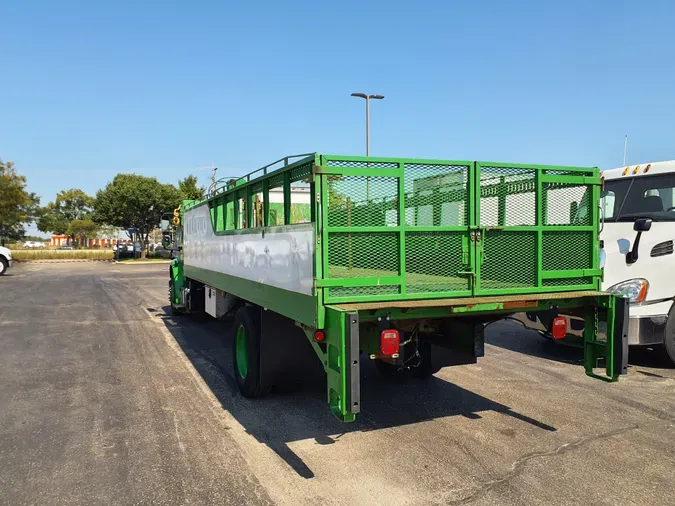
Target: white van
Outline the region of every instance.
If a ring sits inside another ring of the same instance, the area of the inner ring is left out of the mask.
[[[631,301],[628,345],[644,346],[665,344],[665,348],[671,360],[675,362],[675,266],[674,244],[675,236],[675,160],[612,169],[603,172],[604,186],[601,195],[601,217],[603,221],[600,237],[603,248],[601,252],[601,265],[604,269],[603,290],[623,294]],[[534,328],[547,335],[548,331],[534,313],[517,317],[529,328]],[[568,316],[568,336],[583,337],[583,320]]]

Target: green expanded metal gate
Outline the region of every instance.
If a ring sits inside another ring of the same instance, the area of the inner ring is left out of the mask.
[[[503,164],[477,162],[360,158],[321,155],[316,170],[320,187],[319,222],[320,252],[317,286],[323,287],[323,302],[406,300],[598,289],[601,272],[599,268],[598,209],[592,202],[598,202],[600,179],[598,169],[585,168]]]

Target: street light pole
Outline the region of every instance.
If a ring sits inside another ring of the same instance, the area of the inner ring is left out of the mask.
[[[369,132],[370,128],[369,123],[369,104],[371,99],[377,100],[381,100],[385,98],[383,95],[375,94],[353,93],[352,92],[351,96],[364,99],[366,107],[366,156],[370,156],[370,136]]]
[[[351,96],[364,99],[366,106],[366,156],[369,157],[370,155],[370,137],[369,130],[370,132],[369,119],[369,105],[371,99],[380,100],[386,98],[382,95],[376,94],[352,93]],[[366,201],[369,202],[370,198],[370,179],[368,176],[366,179]]]

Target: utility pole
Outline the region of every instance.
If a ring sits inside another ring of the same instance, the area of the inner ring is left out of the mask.
[[[627,147],[628,137],[629,136],[625,135],[624,146],[623,163],[624,167],[626,165]]]

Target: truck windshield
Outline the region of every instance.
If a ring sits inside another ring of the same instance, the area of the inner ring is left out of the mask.
[[[601,196],[605,222],[634,221],[639,218],[650,218],[656,221],[675,221],[675,173],[671,174],[666,174],[607,180]]]

